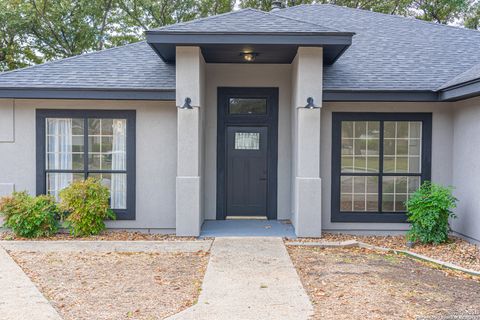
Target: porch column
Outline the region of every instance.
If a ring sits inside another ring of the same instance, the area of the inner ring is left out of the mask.
[[[300,47],[292,64],[292,72],[293,88],[292,93],[294,112],[293,148],[294,160],[293,170],[295,179],[294,184],[294,209],[292,223],[294,224],[297,236],[308,237],[316,237],[321,235],[321,190],[320,167],[320,120],[322,101],[323,53],[323,48],[307,47]],[[308,103],[309,98],[313,98],[312,102],[315,107],[305,108]]]
[[[204,71],[205,63],[199,47],[176,47],[176,91],[177,119],[177,167],[176,190],[176,234],[182,236],[198,236],[203,222],[202,196],[203,188],[203,166],[202,162],[203,152],[203,120],[202,109],[204,105]],[[185,102],[189,98],[191,108],[184,108]]]

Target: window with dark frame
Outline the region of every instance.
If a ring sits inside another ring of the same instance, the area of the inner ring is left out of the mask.
[[[81,110],[37,110],[37,194],[50,194],[58,198],[59,192],[74,181],[94,177],[99,178],[102,183],[110,189],[110,205],[115,212],[119,220],[135,220],[135,121],[136,115],[135,111]]]
[[[415,192],[423,181],[430,179],[431,165],[431,114],[427,113],[333,113],[332,170],[332,222],[406,222],[406,214],[405,203],[413,192]]]

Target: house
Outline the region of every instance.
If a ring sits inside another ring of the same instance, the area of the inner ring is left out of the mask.
[[[93,176],[100,177],[111,189],[111,203],[119,219],[108,223],[108,227],[175,233],[179,235],[198,235],[204,220],[220,220],[235,217],[265,217],[269,219],[290,220],[299,236],[318,236],[324,231],[395,233],[407,230],[404,202],[424,180],[455,186],[459,204],[452,226],[455,233],[480,242],[480,97],[480,32],[395,16],[330,5],[301,5],[269,12],[247,9],[150,30],[146,34],[146,41],[0,74],[0,194],[19,190],[55,194],[73,180]]]

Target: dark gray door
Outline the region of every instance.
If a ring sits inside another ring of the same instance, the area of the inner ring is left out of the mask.
[[[268,148],[267,143],[268,131],[268,127],[241,127],[231,126],[227,128],[227,166],[226,170],[227,182],[227,216],[267,216],[267,201],[268,161],[267,154]]]
[[[247,88],[221,87],[218,90],[217,157],[217,219],[224,219],[228,216],[265,216],[269,219],[277,219],[277,179],[278,95],[278,88]]]

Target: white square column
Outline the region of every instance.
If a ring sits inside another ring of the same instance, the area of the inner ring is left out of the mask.
[[[292,92],[294,125],[293,136],[293,153],[294,157],[293,166],[294,179],[293,192],[293,215],[292,220],[297,236],[306,237],[316,237],[321,236],[321,189],[320,166],[320,121],[322,101],[323,57],[323,49],[312,47],[300,47],[292,64]],[[308,98],[313,98],[314,108],[306,108]]]
[[[199,47],[176,47],[176,92],[177,120],[177,167],[176,190],[176,234],[180,236],[198,236],[203,222],[203,206],[202,202],[203,196],[203,117],[204,97],[205,63]],[[190,108],[183,108],[186,98],[190,98]]]

